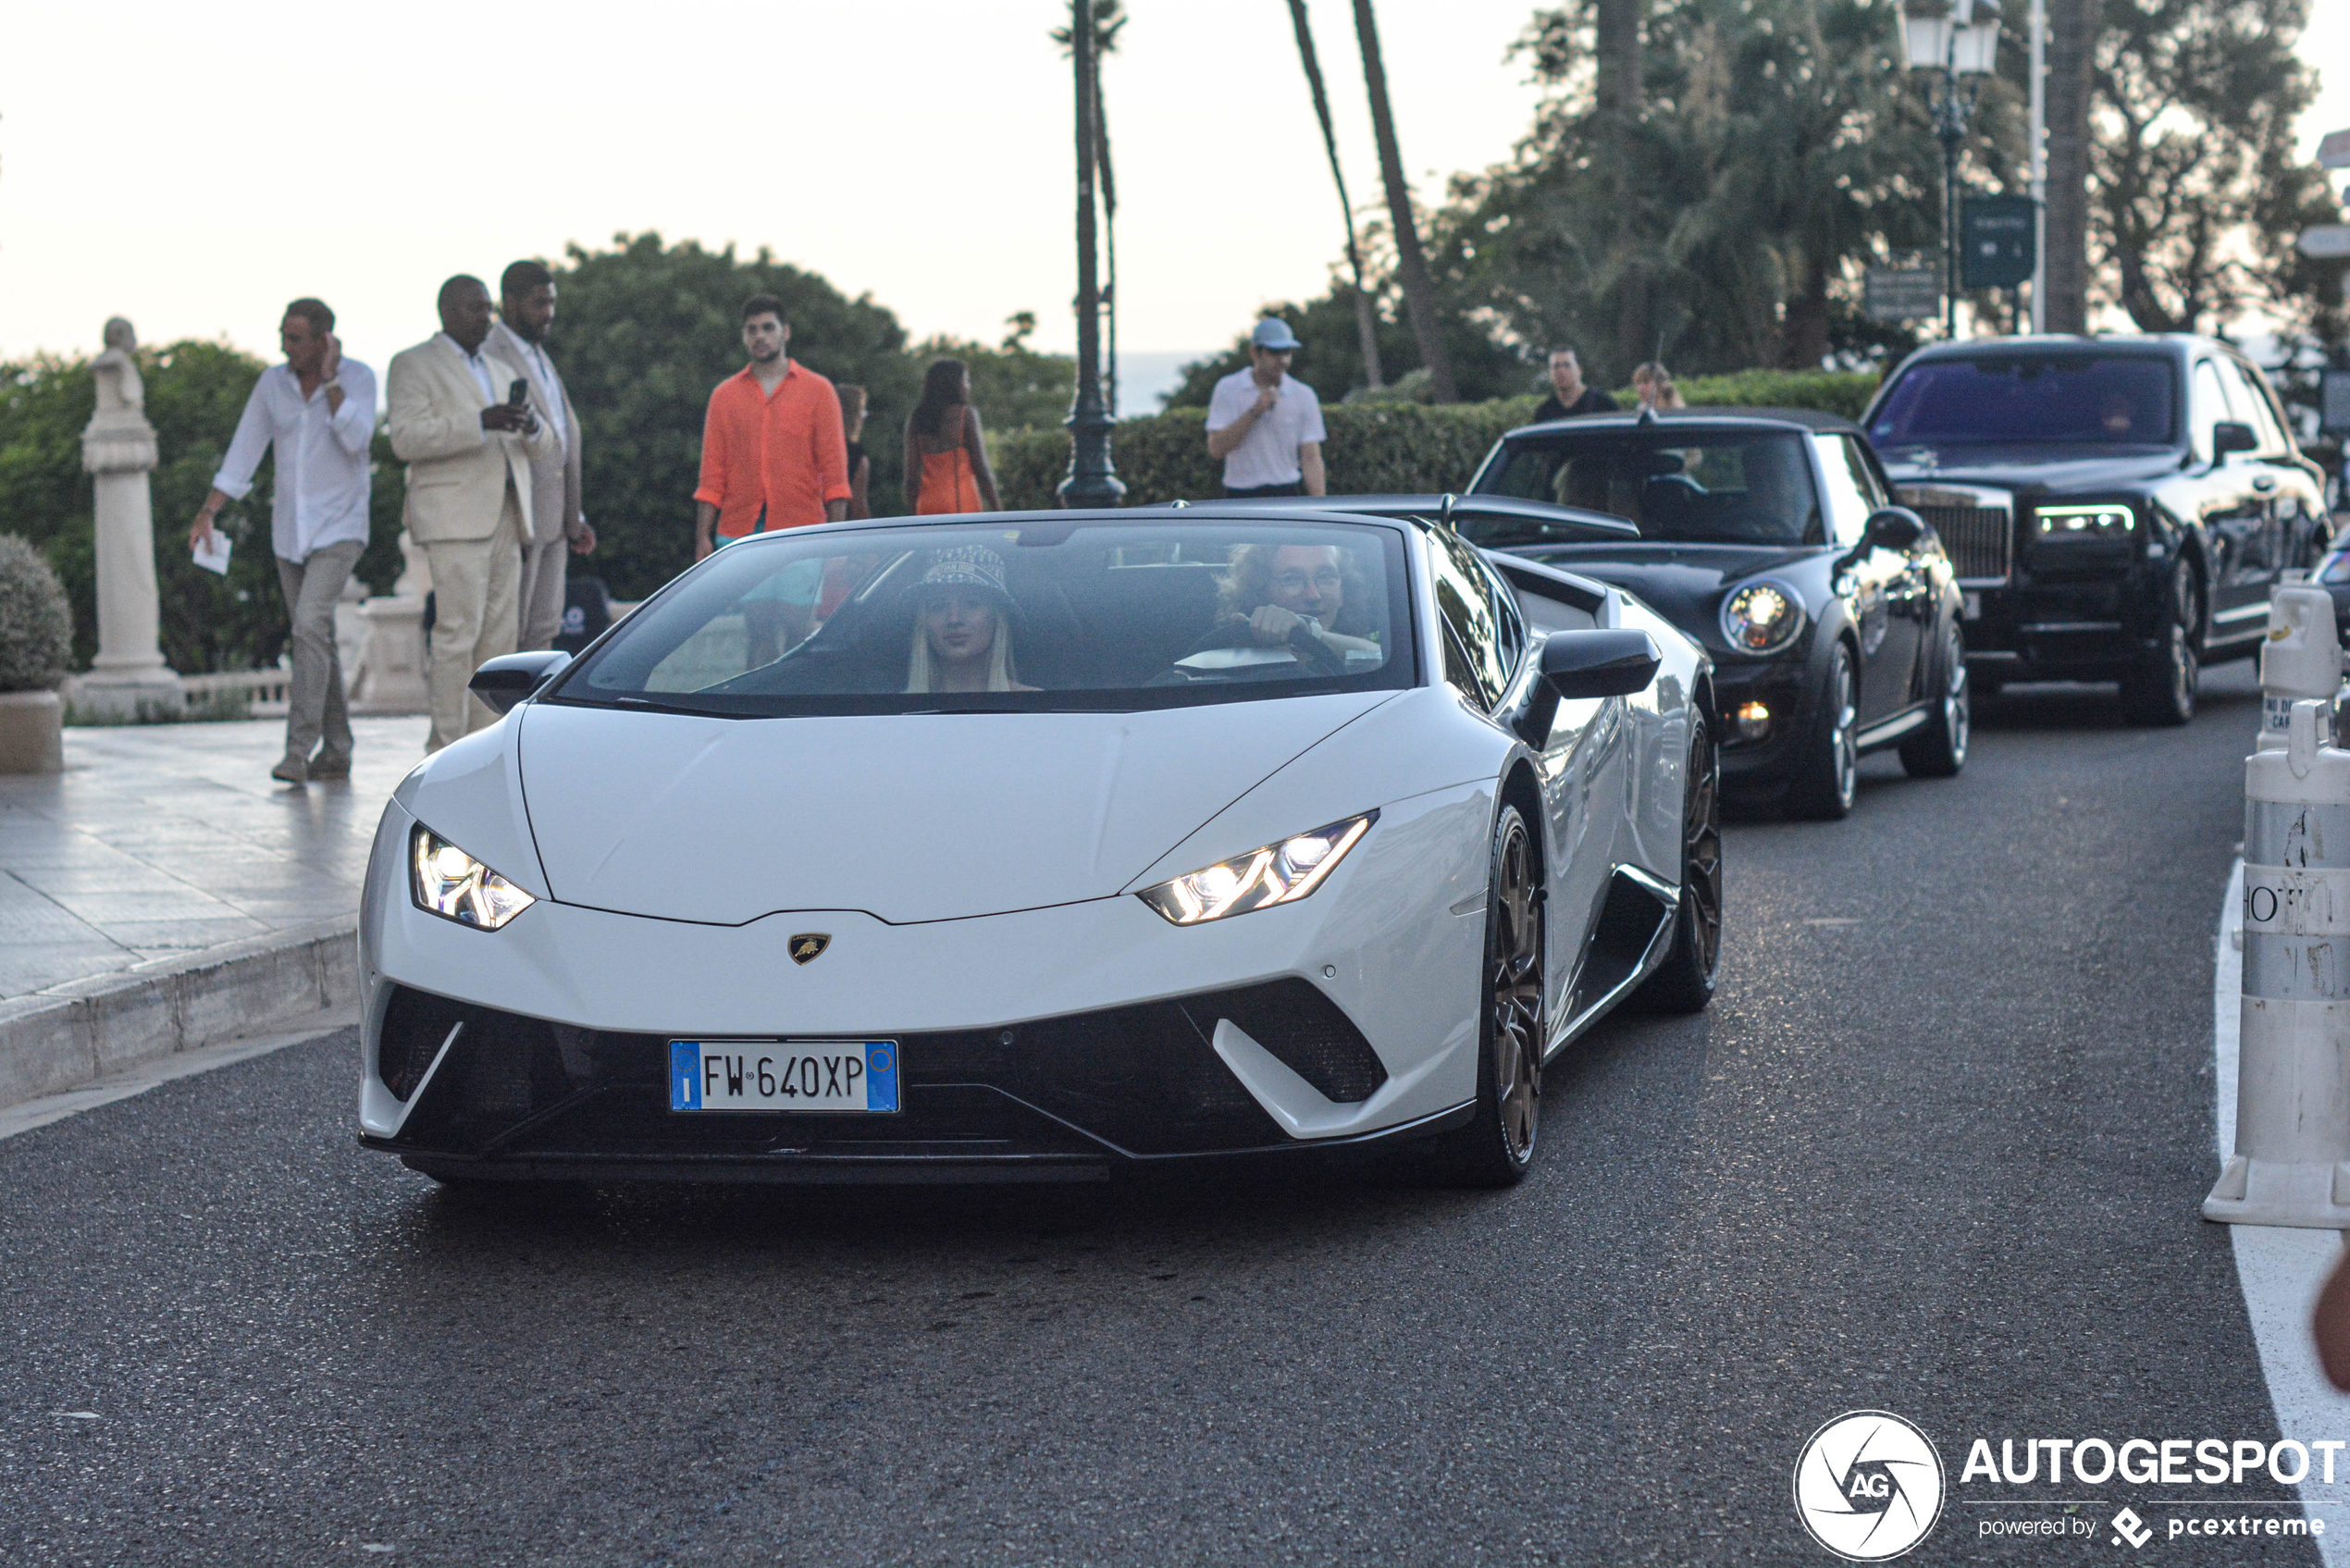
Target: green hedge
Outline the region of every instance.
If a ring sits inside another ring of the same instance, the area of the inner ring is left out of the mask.
[[[1502,433],[1529,421],[1540,400],[1528,396],[1483,402],[1448,405],[1365,402],[1325,407],[1329,439],[1324,448],[1330,494],[1434,493],[1462,489]],[[1207,456],[1204,410],[1179,409],[1119,422],[1113,435],[1113,459],[1132,506],[1221,495],[1221,464]],[[1874,373],[1753,371],[1680,382],[1685,400],[1694,406],[1768,406],[1811,408],[1857,418],[1877,381]],[[1058,505],[1054,491],[1068,471],[1069,438],[1063,430],[1026,428],[991,432],[988,440],[1002,503],[1008,510],[1043,510]]]

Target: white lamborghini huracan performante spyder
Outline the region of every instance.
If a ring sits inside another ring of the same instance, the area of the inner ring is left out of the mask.
[[[473,687],[504,719],[432,756],[400,786],[377,834],[362,914],[362,1141],[441,1179],[1087,1179],[1138,1162],[1410,1142],[1466,1181],[1514,1181],[1535,1154],[1543,1063],[1621,1000],[1691,1011],[1710,999],[1719,949],[1721,870],[1710,667],[1702,651],[1618,589],[1473,548],[1441,515],[1351,513],[1337,500],[1292,508],[931,517],[799,528],[731,545],[672,583],[580,655],[518,654],[485,666]]]

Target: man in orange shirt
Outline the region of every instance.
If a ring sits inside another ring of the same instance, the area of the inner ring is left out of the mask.
[[[717,387],[709,399],[697,492],[696,561],[750,534],[844,519],[852,494],[840,402],[831,381],[785,356],[791,331],[779,299],[761,293],[745,302],[741,331],[750,364]]]

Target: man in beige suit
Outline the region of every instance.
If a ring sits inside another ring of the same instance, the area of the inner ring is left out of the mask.
[[[511,389],[528,385],[518,367],[483,352],[492,320],[489,291],[479,279],[462,274],[444,282],[438,299],[442,332],[393,358],[389,372],[390,438],[395,453],[407,463],[406,525],[427,552],[436,600],[436,621],[430,641],[428,753],[494,722],[495,716],[466,689],[480,663],[515,650],[522,542],[532,535],[533,458],[557,452],[553,434]]]
[[[549,268],[535,261],[513,262],[501,275],[500,317],[488,340],[485,352],[519,367],[530,384],[529,405],[553,433],[560,448],[555,453],[533,457],[532,532],[524,544],[519,591],[519,648],[526,650],[550,648],[560,630],[564,608],[566,558],[569,553],[591,554],[597,540],[581,510],[581,427],[562,379],[546,351],[545,339],[556,315],[556,288]]]

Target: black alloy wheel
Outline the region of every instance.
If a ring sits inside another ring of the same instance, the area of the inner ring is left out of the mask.
[[[2168,613],[2156,647],[2143,656],[2137,668],[2121,683],[2121,698],[2124,716],[2132,722],[2151,727],[2176,727],[2191,722],[2195,710],[2203,626],[2203,611],[2199,583],[2188,560],[2181,558],[2174,566],[2167,597]]]
[[[1857,683],[1849,647],[1839,639],[1833,647],[1827,675],[1821,689],[1821,710],[1815,726],[1796,763],[1787,800],[1788,815],[1799,820],[1838,821],[1849,814],[1857,788]]]
[[[1639,1004],[1651,1011],[1687,1015],[1705,1009],[1715,992],[1721,947],[1723,880],[1719,759],[1717,747],[1702,720],[1694,721],[1685,785],[1681,896],[1673,919],[1672,948],[1637,994]]]
[[[1971,730],[1971,696],[1962,636],[1955,619],[1947,624],[1936,675],[1942,691],[1925,726],[1901,743],[1899,753],[1906,772],[1913,778],[1946,778],[1957,775],[1964,766]]]
[[[1515,806],[1503,805],[1496,823],[1491,845],[1477,1095],[1469,1124],[1442,1136],[1438,1154],[1449,1175],[1466,1185],[1503,1188],[1518,1182],[1531,1165],[1538,1139],[1544,1032],[1544,904],[1537,850],[1525,821]]]

